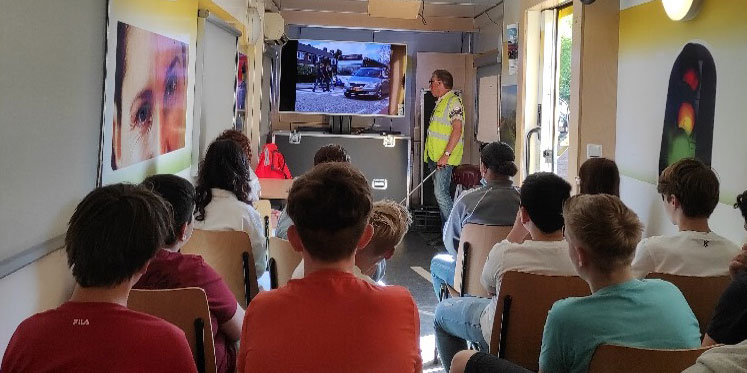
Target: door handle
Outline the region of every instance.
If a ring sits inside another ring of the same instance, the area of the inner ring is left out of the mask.
[[[530,152],[531,136],[536,133],[537,135],[538,141],[541,141],[541,127],[537,127],[533,128],[527,132],[525,140],[525,174],[528,175],[529,173]]]

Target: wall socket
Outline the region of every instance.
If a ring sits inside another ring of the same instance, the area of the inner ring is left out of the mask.
[[[602,145],[596,144],[587,144],[587,159],[592,158],[598,157],[602,157]]]

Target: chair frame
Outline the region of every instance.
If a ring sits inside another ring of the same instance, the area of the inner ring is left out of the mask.
[[[270,278],[271,289],[276,289],[280,287],[278,275],[278,262],[276,258],[272,256],[273,254],[271,248],[271,244],[268,242],[268,254],[269,258],[268,263],[268,270]],[[281,240],[284,242],[288,242],[279,238],[274,237],[273,240]]]
[[[463,297],[471,295],[486,297],[490,296],[480,283],[480,288],[476,291],[477,295],[470,292],[468,280],[470,271],[475,270],[482,271],[482,267],[475,269],[471,268],[470,265],[474,248],[472,243],[468,234],[463,234],[460,238],[460,243],[457,255],[457,265],[460,265],[462,271],[455,271],[454,284],[454,288],[445,283],[441,284],[441,289],[439,299],[440,301],[449,297]],[[469,223],[464,226],[462,231],[470,231],[466,227],[471,226],[485,228],[495,228],[500,229],[496,235],[497,241],[492,243],[491,247],[504,239],[510,231],[511,226],[484,225]],[[461,263],[458,261],[461,257]],[[484,261],[481,266],[484,266]]]
[[[538,362],[541,339],[547,312],[555,301],[574,296],[582,296],[591,294],[588,284],[577,276],[561,276],[541,275],[507,270],[504,274],[498,297],[490,343],[490,353],[504,359],[511,361],[531,370],[538,370]],[[568,289],[567,293],[556,299],[548,299],[547,310],[541,312],[546,316],[541,324],[533,325],[530,333],[526,333],[521,340],[524,344],[520,351],[526,355],[531,353],[533,357],[508,355],[509,350],[508,346],[509,338],[512,334],[512,313],[518,312],[513,308],[522,306],[515,304],[518,295],[533,294],[538,293],[525,287],[521,292],[514,292],[519,289],[512,288],[511,284],[523,284],[532,282],[532,277],[549,281],[556,283],[565,282],[563,289]],[[539,345],[530,345],[533,340],[538,340]],[[536,347],[537,357],[531,352]],[[534,326],[538,327],[535,331]]]
[[[198,373],[216,373],[216,366],[214,345],[208,300],[203,289],[196,287],[188,287],[186,288],[150,290],[132,289],[128,302],[128,308],[160,318],[182,329],[186,335],[192,334],[194,338],[194,344],[189,343]],[[158,312],[159,308],[148,308],[153,302],[153,297],[167,297],[166,300],[157,304],[169,304],[178,309],[176,313],[184,314],[178,299],[185,297],[189,299],[198,297],[198,292],[201,296],[201,304],[202,314],[195,317],[190,325],[194,330],[189,330],[187,326],[177,320],[171,319],[168,314]],[[208,357],[212,358],[212,365],[208,361]],[[186,340],[191,343],[190,338]]]
[[[715,311],[715,308],[721,295],[731,283],[731,277],[727,275],[707,277],[687,276],[659,273],[651,273],[646,278],[660,279],[674,284],[682,293],[692,310],[698,320],[700,331],[702,336],[706,333],[708,325]]]
[[[624,372],[651,373],[678,373],[694,364],[701,354],[716,346],[701,347],[690,349],[652,349],[606,344],[597,346],[588,368],[589,373],[620,373]]]
[[[253,298],[259,291],[259,286],[257,282],[251,245],[251,241],[245,232],[235,231],[211,231],[194,229],[193,238],[183,247],[181,251],[188,254],[194,254],[202,256],[208,264],[220,274],[228,284],[227,279],[217,266],[213,262],[213,258],[208,252],[217,248],[213,246],[207,247],[199,247],[194,251],[190,244],[196,235],[204,234],[209,235],[241,235],[246,236],[246,241],[248,245],[247,249],[240,252],[242,277],[241,282],[241,293],[237,293],[237,289],[232,288],[230,283],[229,285],[242,307],[247,308]],[[210,241],[207,237],[201,239]]]

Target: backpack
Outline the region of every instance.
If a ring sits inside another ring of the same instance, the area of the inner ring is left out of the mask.
[[[285,159],[278,149],[276,144],[272,143],[269,143],[264,146],[259,158],[259,161],[255,171],[258,178],[292,179],[292,176],[286,164]]]

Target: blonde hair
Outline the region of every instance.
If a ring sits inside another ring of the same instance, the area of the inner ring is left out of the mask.
[[[568,199],[564,205],[563,210],[567,234],[580,241],[589,252],[592,262],[601,270],[608,271],[631,264],[636,247],[642,236],[643,226],[635,213],[631,210],[616,196],[605,194],[598,194],[594,195],[585,194],[574,196]]]
[[[374,228],[373,236],[368,246],[373,248],[375,254],[382,255],[388,250],[396,246],[400,243],[407,232],[412,221],[412,219],[407,209],[403,206],[391,200],[383,200],[374,202],[369,222]]]

